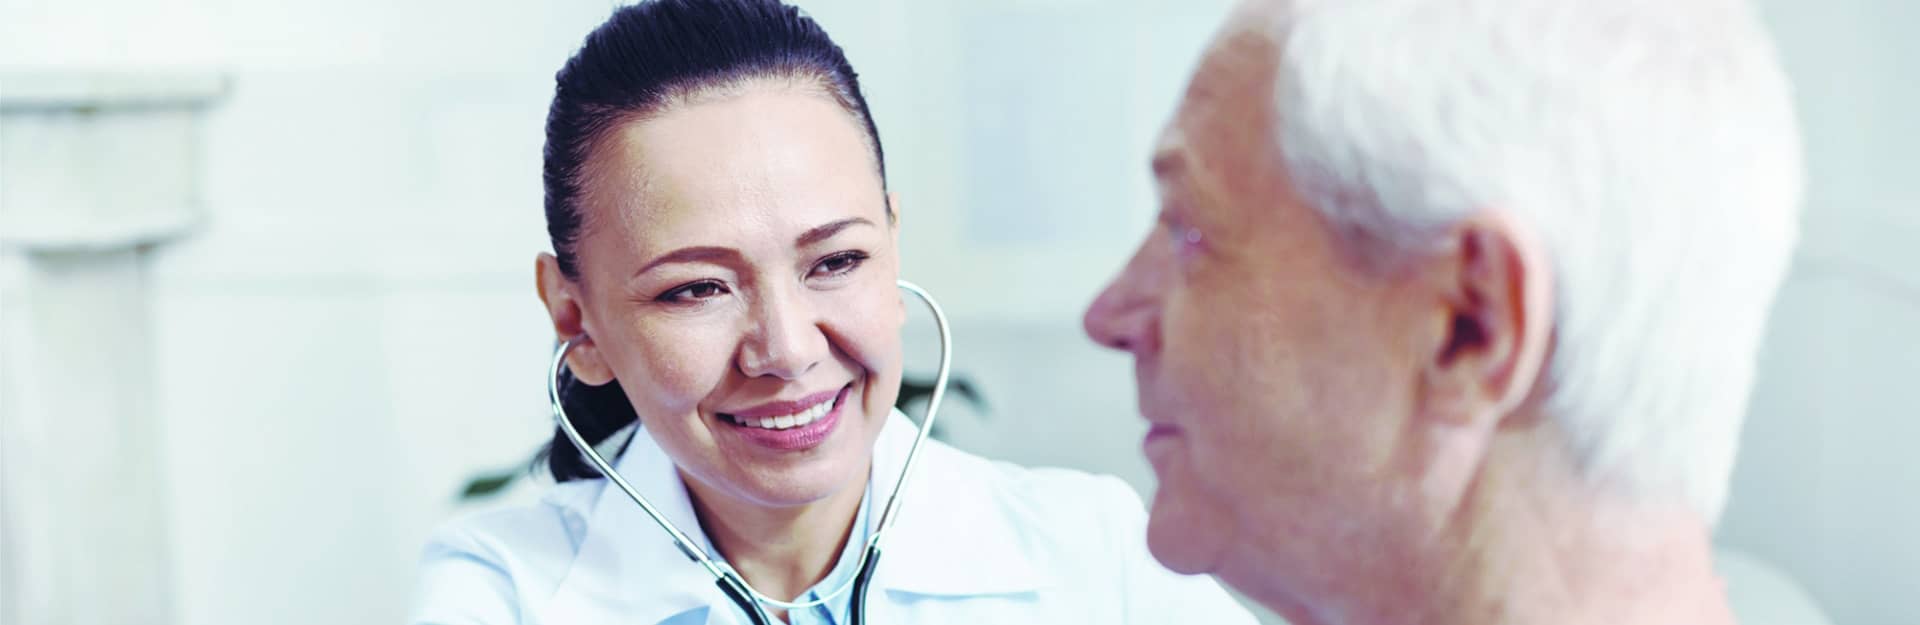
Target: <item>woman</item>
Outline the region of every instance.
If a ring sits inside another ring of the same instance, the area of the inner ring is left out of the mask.
[[[547,217],[554,253],[537,259],[537,286],[559,336],[570,340],[562,402],[584,435],[673,521],[767,596],[825,603],[772,614],[790,623],[846,623],[849,595],[825,597],[850,577],[914,434],[914,425],[892,410],[901,378],[904,304],[896,287],[898,201],[886,191],[881,145],[854,73],[838,47],[808,17],[773,0],[663,0],[622,8],[593,33],[559,73],[549,116],[544,167]],[[1120,481],[1067,471],[1021,469],[929,442],[863,604],[873,623],[1250,623],[1254,620],[1209,579],[1179,577],[1159,567],[1145,551],[1140,501]],[[747,617],[619,489],[611,487],[558,432],[547,460],[558,482],[540,504],[461,518],[435,534],[425,557],[417,623],[745,623]]]

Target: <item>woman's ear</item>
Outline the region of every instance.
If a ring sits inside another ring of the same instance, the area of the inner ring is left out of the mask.
[[[536,283],[538,294],[550,317],[557,337],[562,340],[576,340],[575,346],[568,352],[567,365],[577,380],[589,385],[603,385],[613,380],[612,372],[588,331],[577,284],[563,274],[554,255],[543,252],[536,257]]]

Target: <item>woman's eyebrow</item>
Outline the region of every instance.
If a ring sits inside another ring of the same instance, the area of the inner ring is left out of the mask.
[[[633,275],[637,277],[658,266],[671,263],[711,261],[718,261],[732,259],[737,259],[741,256],[738,251],[730,248],[714,246],[697,246],[682,248],[662,255],[645,264],[637,271]]]
[[[796,240],[796,247],[806,247],[830,238],[841,231],[852,226],[862,224],[873,226],[873,222],[863,217],[851,217],[830,222],[810,229],[800,235]]]
[[[672,263],[697,262],[710,262],[740,259],[740,251],[730,248],[715,246],[695,246],[678,249],[657,257],[646,263],[632,275],[637,277],[659,266]],[[873,226],[873,222],[863,217],[851,217],[830,222],[810,229],[800,235],[796,240],[796,246],[808,246],[830,238],[846,228],[861,224]]]

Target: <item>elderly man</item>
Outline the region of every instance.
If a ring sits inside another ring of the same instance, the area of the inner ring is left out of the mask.
[[[1098,342],[1134,355],[1141,411],[1152,426],[1143,446],[1161,481],[1147,534],[1155,556],[1177,571],[1212,573],[1298,624],[1719,623],[1733,620],[1711,560],[1710,530],[1723,504],[1764,321],[1798,233],[1799,147],[1787,86],[1768,42],[1746,4],[1727,0],[1352,0],[1301,2],[1253,0],[1238,8],[1207,51],[1151,162],[1163,198],[1159,225],[1086,314],[1086,330]]]

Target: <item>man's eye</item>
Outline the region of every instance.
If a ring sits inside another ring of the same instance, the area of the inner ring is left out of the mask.
[[[1203,235],[1198,229],[1176,222],[1167,224],[1167,235],[1169,240],[1177,249],[1186,250],[1199,246],[1203,241]]]

